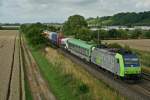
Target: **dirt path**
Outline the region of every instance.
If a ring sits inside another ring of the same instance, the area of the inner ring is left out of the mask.
[[[55,96],[53,94],[49,89],[48,84],[44,79],[41,74],[37,64],[28,48],[23,38],[22,41],[22,49],[24,57],[24,63],[27,77],[29,84],[32,94],[34,100],[56,100]]]

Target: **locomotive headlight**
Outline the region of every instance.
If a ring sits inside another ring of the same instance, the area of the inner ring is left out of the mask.
[[[133,67],[133,65],[130,66]]]

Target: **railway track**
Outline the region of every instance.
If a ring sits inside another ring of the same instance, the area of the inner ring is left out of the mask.
[[[45,81],[40,73],[40,72],[38,68],[38,64],[37,66],[36,62],[33,57],[27,46],[23,37],[21,37],[21,49],[23,53],[23,59],[24,63],[23,63],[27,78],[31,92],[34,100],[56,100],[55,96],[50,92],[47,82]]]
[[[6,100],[25,100],[25,96],[24,83],[24,72],[22,66],[22,62],[20,49],[19,38],[19,33],[17,32],[15,37],[14,40],[13,51],[12,55],[12,59],[10,71],[8,85],[6,97]]]
[[[70,59],[77,64],[79,64],[81,66],[95,77],[100,80],[104,80],[102,81],[104,82],[108,85],[116,90],[120,93],[128,98],[128,99],[133,100],[149,100],[150,98],[150,82],[144,79],[143,78],[140,82],[132,84],[134,83],[130,82],[132,83],[124,81],[123,81],[119,79],[116,79],[110,74],[106,71],[101,69],[95,65],[93,64],[91,64],[87,62],[82,61],[82,60],[75,56],[61,49],[58,49],[58,52],[62,54]]]
[[[142,77],[146,80],[150,81],[150,74],[146,73],[142,73]]]

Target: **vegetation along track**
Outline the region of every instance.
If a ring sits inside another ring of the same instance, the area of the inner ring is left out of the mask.
[[[23,53],[24,64],[23,64],[24,66],[27,78],[31,91],[32,95],[34,100],[56,100],[55,96],[50,92],[47,82],[43,79],[38,68],[38,66],[35,61],[31,53],[27,47],[27,46],[23,37],[21,37],[21,46]]]
[[[25,100],[25,96],[24,85],[24,74],[22,66],[22,61],[20,49],[19,38],[19,33],[17,32],[15,37],[14,40],[14,46],[13,48],[12,59],[10,73],[9,81],[7,91],[7,95],[6,100]]]
[[[130,81],[125,81],[118,79],[114,79],[113,76],[106,71],[99,68],[95,65],[91,64],[87,62],[86,63],[77,57],[61,49],[58,49],[58,52],[69,58],[74,62],[80,65],[90,73],[98,79],[101,80],[107,84],[111,87],[115,89],[123,95],[127,97],[128,99],[135,100],[149,100],[150,98],[150,89],[149,91],[150,87],[150,82],[149,82],[144,79],[143,79],[140,81],[136,83],[128,82]]]

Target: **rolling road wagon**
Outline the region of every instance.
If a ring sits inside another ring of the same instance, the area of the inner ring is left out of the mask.
[[[67,41],[72,38],[63,38],[59,41],[62,41],[60,43],[60,47],[66,50],[68,49],[68,46]]]
[[[90,61],[91,54],[92,50],[94,47],[94,46],[95,45],[89,44],[86,42],[81,40],[75,39],[69,39],[67,42],[68,47],[68,51],[69,51],[73,54],[81,58],[81,59],[85,59],[86,61]]]
[[[61,42],[62,37],[63,39],[63,34],[61,33],[53,32],[49,32],[48,38],[52,44],[53,44],[59,47]]]

